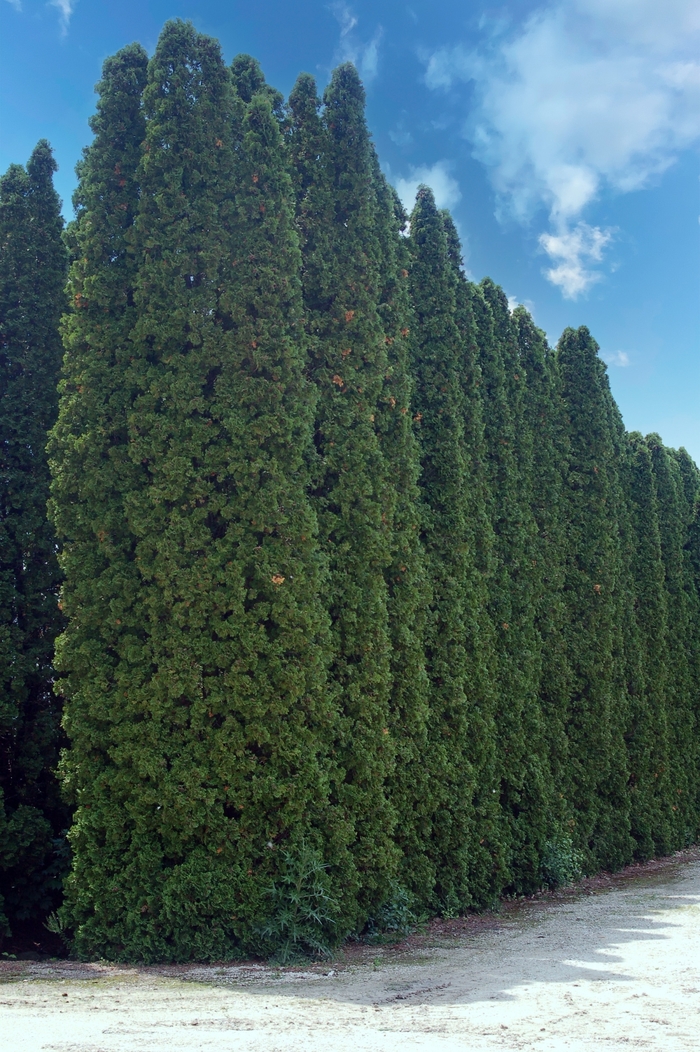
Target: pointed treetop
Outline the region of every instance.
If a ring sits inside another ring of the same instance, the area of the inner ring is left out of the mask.
[[[312,75],[302,72],[298,77],[289,96],[289,108],[298,122],[317,115],[321,103],[318,94],[316,81]]]
[[[215,108],[223,92],[229,88],[230,82],[223,61],[219,41],[199,33],[191,23],[177,19],[167,22],[162,30],[153,56],[149,64],[149,81],[145,94],[146,111],[169,113],[178,124],[198,105]]]
[[[333,71],[331,79],[324,92],[324,102],[326,107],[328,127],[335,139],[342,139],[347,132],[346,126],[364,122],[365,92],[355,66],[349,62],[341,65]]]
[[[51,182],[53,174],[58,170],[58,166],[53,155],[52,147],[46,139],[40,139],[34,149],[27,164],[27,172],[31,181],[35,183],[39,182],[44,183]]]
[[[99,134],[105,122],[109,120],[110,104],[114,98],[119,99],[123,96],[139,95],[143,90],[148,62],[148,54],[139,43],[132,43],[105,60],[102,69],[102,76],[95,89],[99,96],[97,104],[97,113],[90,117],[89,124],[94,134]]]
[[[242,101],[247,104],[251,102],[254,96],[261,94],[268,98],[272,111],[279,121],[283,115],[283,104],[284,100],[282,94],[267,84],[259,62],[250,55],[242,53],[238,55],[233,59],[230,69],[234,89]]]
[[[441,209],[440,213],[442,220],[446,238],[449,258],[455,269],[463,270],[463,263],[462,248],[458,232],[453,218],[448,209]]]
[[[253,96],[267,87],[264,75],[258,61],[250,55],[241,53],[234,58],[231,65],[231,72],[235,89],[244,102],[249,103]]]

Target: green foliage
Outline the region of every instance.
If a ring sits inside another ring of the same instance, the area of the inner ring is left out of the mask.
[[[650,448],[639,433],[629,435],[630,451],[629,480],[630,507],[633,523],[632,570],[634,581],[636,623],[640,641],[639,660],[628,680],[630,713],[626,737],[630,761],[631,830],[636,843],[635,854],[642,859],[670,852],[673,844],[673,793],[669,784],[671,753],[668,718],[668,689],[672,675],[667,663],[668,647],[668,604],[666,595],[659,523],[659,511]]]
[[[319,461],[313,497],[319,520],[321,546],[329,568],[327,607],[331,621],[333,646],[330,677],[337,690],[342,717],[336,746],[337,774],[331,797],[352,822],[355,877],[343,885],[343,912],[356,928],[383,897],[399,861],[392,838],[396,817],[386,786],[395,760],[391,728],[392,667],[386,572],[391,568],[396,493],[379,425],[388,366],[387,347],[380,313],[382,260],[374,153],[364,119],[364,92],[353,66],[339,66],[325,91],[321,115],[312,79],[301,78],[291,95],[291,152],[297,165],[298,214],[303,246],[304,299],[311,342],[310,372],[318,391],[314,439]]]
[[[469,518],[472,502],[468,478],[469,453],[465,443],[465,393],[461,382],[462,338],[456,316],[456,277],[450,260],[443,220],[429,188],[421,186],[411,220],[411,287],[414,310],[414,324],[411,348],[416,387],[414,399],[422,456],[421,489],[425,509],[422,535],[431,587],[425,638],[430,690],[429,738],[423,761],[429,773],[430,827],[425,849],[431,864],[434,888],[428,901],[435,908],[455,900],[464,909],[473,902],[470,881],[472,859],[481,838],[472,806],[477,776],[470,762],[471,714],[480,693],[478,630],[474,615],[479,597],[473,594],[475,571],[473,533]]]
[[[263,952],[274,961],[286,965],[306,956],[329,957],[337,940],[337,917],[339,909],[327,872],[328,866],[322,863],[319,854],[306,841],[302,841],[296,853],[282,851],[283,864],[276,878],[265,892],[271,912],[268,920],[259,929]]]
[[[510,316],[506,295],[488,278],[479,286],[493,318],[493,327],[480,346],[491,519],[495,540],[494,548],[495,564],[489,584],[489,605],[495,642],[497,707],[495,717],[497,727],[500,774],[500,799],[504,822],[505,863],[508,868],[505,883],[519,893],[535,889],[539,878],[539,859],[550,824],[550,801],[553,794],[549,764],[547,736],[539,696],[542,642],[536,623],[540,584],[538,578],[538,533],[534,513],[532,450],[534,435],[528,429],[524,409],[527,376],[518,348],[518,330]]]
[[[363,942],[376,945],[395,942],[406,937],[414,932],[419,922],[416,912],[416,897],[408,889],[397,882],[393,882],[390,887],[390,896],[372,916],[368,919],[360,937]]]
[[[68,823],[68,814],[59,797],[55,771],[60,741],[60,707],[53,693],[53,643],[63,621],[57,598],[60,577],[56,554],[56,538],[45,513],[50,480],[45,450],[48,429],[54,424],[57,408],[56,387],[62,352],[58,329],[66,267],[59,199],[53,187],[53,174],[57,167],[47,141],[39,141],[25,169],[14,164],[0,180],[0,938],[15,921],[37,920],[56,902],[63,874],[56,842]]]
[[[624,734],[628,721],[628,700],[622,671],[624,659],[622,628],[624,617],[624,594],[621,516],[623,500],[605,367],[597,355],[598,348],[587,329],[565,330],[557,350],[570,452],[566,479],[565,516],[568,525],[564,585],[567,614],[564,630],[572,681],[567,727],[570,776],[570,797],[575,825],[573,835],[577,849],[584,851],[587,872],[603,866],[617,869],[631,859],[633,843],[630,833],[629,769]]]
[[[583,869],[584,855],[574,847],[572,838],[563,834],[558,834],[555,838],[546,841],[542,855],[541,872],[541,878],[544,884],[552,889],[573,883],[583,877]]]
[[[263,92],[246,104],[236,97],[216,44],[182,23],[167,24],[149,66],[143,97],[145,132],[132,126],[144,144],[134,177],[134,221],[124,236],[134,261],[131,317],[120,316],[120,335],[96,326],[88,309],[73,316],[61,417],[54,436],[54,513],[65,542],[65,606],[72,619],[59,653],[66,680],[66,725],[72,741],[65,765],[65,782],[79,804],[72,833],[76,862],[67,889],[67,909],[79,954],[106,952],[119,959],[220,959],[254,943],[267,887],[280,857],[265,845],[297,841],[314,827],[330,828],[329,861],[337,862],[349,835],[329,799],[329,749],[337,734],[333,693],[326,690],[328,636],[315,516],[307,495],[314,391],[305,378],[306,354],[292,194],[280,132]],[[89,308],[91,289],[110,292],[110,262],[82,251],[71,280]],[[85,195],[106,176],[103,151],[116,139],[105,119],[81,170]],[[93,196],[78,220],[75,238],[80,249],[106,221],[102,196]],[[104,102],[123,82],[108,69],[103,84]],[[81,445],[91,450],[79,473],[72,454]],[[111,452],[95,456],[106,431]],[[120,70],[136,56],[122,55]]]

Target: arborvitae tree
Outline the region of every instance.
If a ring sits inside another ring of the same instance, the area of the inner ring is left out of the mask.
[[[673,834],[669,847],[679,848],[695,841],[699,825],[697,803],[700,778],[698,771],[699,752],[697,737],[700,724],[699,684],[694,666],[698,635],[698,612],[697,597],[686,552],[688,533],[693,510],[678,459],[664,447],[659,436],[653,433],[646,438],[650,449],[658,503],[660,539],[669,627],[666,640],[665,656],[668,668],[667,698],[670,745],[665,773],[669,784],[672,806]]]
[[[629,496],[633,527],[633,552],[631,568],[634,580],[634,607],[640,643],[640,669],[629,681],[629,717],[626,737],[629,754],[629,774],[631,831],[636,843],[635,856],[643,859],[668,852],[673,844],[672,788],[669,780],[670,746],[667,714],[669,679],[673,674],[667,665],[668,645],[668,620],[656,489],[649,447],[639,433],[630,434]]]
[[[260,65],[256,59],[246,54],[240,54],[234,58],[231,67],[231,76],[235,92],[244,103],[250,103],[255,95],[262,95],[267,99],[276,118],[281,122],[284,118],[284,112],[283,107],[284,99],[281,93],[267,84]]]
[[[681,505],[684,527],[683,565],[688,618],[688,629],[685,641],[689,674],[688,722],[692,729],[690,738],[685,741],[687,761],[690,774],[689,783],[690,798],[684,808],[677,804],[679,811],[685,811],[685,825],[684,834],[686,842],[696,842],[700,833],[700,562],[700,470],[683,447],[677,451],[668,451],[678,465],[682,486],[683,499]]]
[[[541,643],[539,698],[545,725],[550,783],[548,797],[549,835],[552,846],[562,845],[570,833],[570,810],[568,802],[568,747],[566,728],[571,680],[563,629],[566,611],[563,595],[566,528],[564,488],[568,459],[568,448],[560,381],[554,354],[548,346],[545,334],[535,326],[525,307],[517,306],[512,315],[526,386],[522,406],[524,430],[530,449],[528,458],[530,470],[528,490],[537,533],[532,549],[533,579],[535,587],[535,624]]]
[[[84,253],[109,223],[112,206],[96,190],[115,168],[108,147],[129,129],[107,101],[128,87],[134,131],[143,60],[131,52],[106,69],[96,141],[81,170],[83,208],[74,234],[81,261],[71,276],[78,309],[68,332],[69,353],[62,409],[54,440],[56,520],[66,545],[64,603],[71,622],[61,645],[70,745],[65,774],[79,805],[72,837],[76,857],[66,909],[79,954],[107,953],[120,959],[209,959],[284,940],[284,884],[299,857],[306,860],[303,879],[323,883],[320,848],[327,826],[343,841],[342,823],[328,816],[324,743],[333,737],[333,710],[325,695],[326,623],[321,604],[314,515],[305,496],[314,398],[304,379],[305,346],[291,190],[279,130],[266,99],[255,96],[245,110],[236,97],[216,44],[181,22],[166,25],[149,66],[144,98],[147,131],[138,176],[138,212],[129,239],[137,261],[130,332],[102,331],[96,322],[101,294],[107,320],[115,302],[111,277],[122,263],[118,253]],[[333,935],[331,910],[313,935],[327,941]],[[108,430],[110,453],[100,453]]]
[[[465,610],[468,616],[468,629],[464,641],[469,663],[470,728],[467,757],[474,773],[473,801],[475,838],[470,854],[469,888],[473,903],[479,908],[493,905],[503,886],[505,876],[497,733],[495,719],[497,706],[495,637],[488,604],[490,580],[494,570],[494,535],[490,517],[491,505],[484,424],[483,379],[479,362],[479,346],[493,340],[493,315],[479,287],[467,281],[463,269],[461,246],[454,223],[448,212],[442,211],[442,217],[455,284],[455,317],[460,339],[459,371],[463,401],[463,443],[466,471],[464,498],[465,502],[471,575],[464,584],[470,598]]]
[[[531,476],[531,444],[523,415],[523,397],[526,379],[505,294],[487,278],[480,285],[494,317],[494,340],[482,348],[481,364],[483,377],[486,439],[489,456],[492,520],[495,537],[496,567],[490,583],[490,609],[496,638],[498,711],[496,719],[501,769],[501,803],[509,837],[509,885],[519,891],[530,891],[540,885],[542,855],[549,830],[549,809],[551,790],[546,733],[538,696],[541,673],[541,643],[535,623],[537,601],[536,546],[537,530],[532,511]]]
[[[465,391],[461,383],[462,341],[456,318],[456,276],[450,259],[444,225],[430,189],[421,187],[411,219],[411,283],[415,317],[411,346],[416,387],[414,402],[422,451],[421,486],[425,508],[423,534],[432,589],[426,636],[426,653],[430,683],[430,738],[425,763],[429,769],[433,814],[428,850],[435,876],[434,906],[440,909],[463,909],[473,903],[470,885],[472,856],[482,834],[475,824],[473,805],[476,774],[470,762],[471,710],[480,700],[480,670],[473,660],[478,651],[478,598],[473,595],[475,560],[473,525],[468,519],[471,507],[469,450],[465,446]]]
[[[627,698],[618,667],[622,560],[618,513],[620,484],[608,405],[609,389],[604,367],[597,355],[597,345],[584,326],[578,330],[566,329],[559,343],[557,357],[560,370],[570,449],[565,506],[568,528],[565,582],[566,618],[565,631],[572,681],[568,731],[575,844],[585,855],[585,865],[591,871],[602,866],[618,868],[630,860],[633,844],[630,833],[627,760],[623,734],[627,721]]]
[[[420,451],[414,428],[419,422],[413,420],[414,385],[408,344],[414,323],[409,280],[410,261],[406,233],[407,216],[395,191],[386,182],[375,156],[375,185],[378,209],[377,229],[381,253],[380,273],[382,281],[379,308],[388,353],[383,397],[377,415],[378,427],[395,494],[391,532],[391,562],[386,573],[388,593],[388,620],[391,651],[390,729],[395,745],[395,766],[388,783],[388,794],[397,816],[402,816],[394,831],[394,841],[402,853],[398,881],[426,905],[432,895],[434,874],[426,849],[430,834],[431,774],[425,759],[427,751],[430,686],[425,666],[424,636],[426,610],[431,590],[421,535]]]
[[[63,623],[58,604],[59,573],[54,532],[46,517],[49,475],[45,451],[48,429],[54,424],[57,407],[56,388],[62,353],[58,325],[63,303],[66,263],[59,199],[52,185],[56,165],[48,142],[39,141],[25,169],[14,164],[0,180],[0,938],[19,922],[42,920],[55,903],[62,876],[61,837],[68,815],[60,800],[55,775],[59,744],[60,706],[52,691],[53,642]]]
[[[395,491],[377,422],[388,367],[387,350],[380,312],[382,254],[377,229],[378,212],[374,178],[374,154],[364,117],[364,91],[354,68],[348,63],[336,69],[324,95],[324,111],[320,119],[312,78],[302,77],[291,94],[291,154],[297,170],[298,213],[304,248],[304,298],[312,344],[311,374],[319,391],[315,440],[322,466],[313,497],[319,515],[320,537],[329,564],[328,608],[333,628],[332,680],[340,690],[343,724],[335,752],[342,777],[334,787],[334,798],[354,826],[357,879],[344,885],[344,909],[359,925],[390,893],[399,855],[391,838],[396,818],[385,787],[393,766],[393,744],[390,730],[391,652],[386,575],[393,561],[391,526],[395,510]]]

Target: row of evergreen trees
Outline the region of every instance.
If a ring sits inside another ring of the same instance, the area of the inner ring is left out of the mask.
[[[91,144],[80,163],[75,220],[67,227],[69,306],[62,297],[66,263],[48,145],[41,142],[26,169],[13,166],[0,184],[2,506],[0,564],[1,781],[0,874],[7,916],[15,920],[47,908],[59,880],[61,831],[67,822],[53,776],[59,739],[52,676],[64,701],[63,791],[74,812],[69,837],[73,857],[61,916],[78,954],[154,960],[215,959],[245,953],[322,948],[408,908],[451,915],[601,867],[613,868],[694,842],[700,829],[700,473],[684,451],[667,450],[657,436],[626,435],[590,332],[566,330],[555,352],[521,306],[512,313],[499,286],[466,280],[453,221],[421,187],[410,221],[381,172],[364,119],[364,92],[352,65],[336,69],[321,101],[312,78],[302,74],[286,103],[246,55],[225,66],[216,42],[175,21],[166,25],[152,59],[136,44],[105,62]],[[48,428],[54,535],[45,520]],[[64,354],[59,406],[54,390],[61,357],[56,325],[61,310]],[[64,581],[58,605],[57,547]]]

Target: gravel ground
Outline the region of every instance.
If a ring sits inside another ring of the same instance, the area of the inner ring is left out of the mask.
[[[197,967],[133,967],[60,961],[0,963],[0,1049],[4,1052],[282,1052],[353,1052],[522,1050],[587,1052],[625,1049],[696,1050],[700,1031],[700,847],[672,857],[592,879],[563,892],[505,904],[500,914],[433,923],[425,932],[393,947],[351,947],[329,965],[280,970],[256,964]]]

